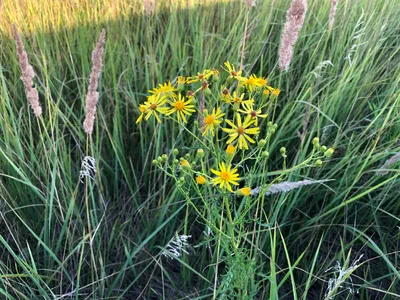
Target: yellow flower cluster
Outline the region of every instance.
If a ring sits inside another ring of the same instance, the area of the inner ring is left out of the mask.
[[[240,179],[237,168],[232,168],[231,163],[238,149],[244,151],[249,150],[249,144],[256,144],[255,138],[260,134],[260,120],[268,117],[264,110],[269,102],[279,96],[280,90],[267,85],[267,79],[253,74],[248,77],[243,76],[243,71],[236,69],[234,65],[227,61],[221,68],[226,71],[225,81],[220,80],[220,72],[216,69],[206,69],[192,76],[187,77],[179,76],[173,83],[169,82],[161,84],[149,91],[150,94],[145,102],[139,106],[140,114],[136,122],[147,120],[152,116],[161,123],[161,116],[175,118],[179,124],[188,123],[189,118],[198,110],[199,129],[203,138],[211,142],[215,139],[220,140],[221,136],[218,132],[218,128],[227,134],[225,142],[228,146],[226,150],[226,162],[220,162],[220,156],[217,160],[218,170],[210,169],[216,177],[210,180],[214,185],[218,185],[221,189],[233,192],[232,187],[239,185]],[[205,174],[197,174],[195,180],[200,186],[208,183]],[[236,195],[246,196],[250,195],[250,187],[238,189]]]

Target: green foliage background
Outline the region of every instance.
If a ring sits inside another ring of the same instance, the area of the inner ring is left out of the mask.
[[[227,60],[238,64],[247,5],[242,1],[160,1],[153,16],[146,16],[141,1],[86,1],[5,0],[0,11],[0,294],[7,299],[207,299],[213,296],[215,249],[204,246],[203,228],[193,211],[185,220],[186,201],[173,184],[151,166],[151,160],[163,153],[170,153],[176,144],[185,144],[190,151],[190,138],[163,124],[155,136],[154,124],[137,126],[138,105],[156,84],[209,68],[219,67]],[[328,31],[329,1],[310,0],[307,16],[289,72],[281,73],[277,66],[279,42],[289,1],[259,1],[251,11],[245,58],[246,70],[268,77],[269,82],[282,90],[275,113],[269,117],[279,126],[270,151],[286,146],[290,163],[295,164],[303,160],[313,137],[319,136],[324,144],[331,145],[337,150],[328,165],[305,175],[314,179],[335,179],[330,182],[271,197],[265,203],[269,218],[258,238],[258,265],[249,267],[237,257],[237,268],[226,268],[221,264],[221,283],[235,271],[245,280],[252,278],[247,298],[325,299],[330,279],[335,278],[334,267],[338,261],[346,270],[363,254],[348,280],[330,295],[335,299],[396,299],[400,297],[399,246],[399,173],[397,164],[384,176],[376,172],[390,157],[399,152],[400,123],[399,116],[400,45],[399,2],[379,0],[340,1],[334,28]],[[90,241],[86,224],[85,189],[79,180],[79,173],[87,142],[82,127],[85,97],[91,65],[91,52],[103,26],[107,31],[107,37],[96,126],[91,150],[97,161],[98,174],[94,186],[89,187],[90,214],[95,234]],[[43,119],[35,119],[26,101],[11,32],[12,22],[21,30],[29,58],[40,80],[37,84],[44,109]],[[171,261],[160,255],[164,247],[185,225],[190,229],[192,249],[190,255]],[[317,78],[313,73],[318,65],[329,59],[333,65],[317,71],[321,76]],[[227,297],[230,286],[221,285],[220,298]],[[289,179],[293,181],[304,179],[304,174],[293,173]],[[271,163],[279,168],[280,160],[278,155],[270,157]]]

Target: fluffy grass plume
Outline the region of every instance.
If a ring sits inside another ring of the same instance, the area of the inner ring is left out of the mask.
[[[42,109],[39,102],[39,97],[37,89],[33,87],[33,80],[35,73],[32,66],[29,62],[28,57],[23,44],[22,39],[15,24],[13,26],[13,32],[16,44],[16,48],[20,69],[22,74],[21,79],[25,87],[26,96],[33,110],[36,117],[39,117],[42,113]]]
[[[155,7],[155,0],[143,0],[143,3],[146,15],[150,16],[149,15],[153,14]]]
[[[337,9],[337,5],[339,0],[332,0],[331,5],[329,19],[329,28],[330,30],[333,26],[335,18],[336,11]]]
[[[86,117],[84,123],[84,129],[87,134],[91,135],[93,131],[95,117],[96,111],[96,106],[99,98],[99,94],[97,90],[98,86],[98,83],[102,68],[102,61],[104,49],[105,39],[106,32],[104,28],[101,33],[95,49],[93,50],[92,57],[92,70],[90,76],[89,86],[86,98]]]
[[[305,19],[307,8],[307,0],[293,0],[290,7],[287,12],[286,17],[286,22],[283,30],[279,52],[279,66],[283,71],[287,71],[291,62],[293,55],[293,49]]]

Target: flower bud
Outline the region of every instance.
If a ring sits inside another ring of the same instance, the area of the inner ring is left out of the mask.
[[[178,82],[177,86],[177,90],[180,92],[182,92],[183,91],[185,86],[184,87],[184,83],[182,83]]]
[[[263,159],[264,158],[268,158],[269,156],[269,152],[267,151],[263,151],[262,154]]]
[[[226,153],[228,158],[232,158],[235,153],[236,147],[230,144],[229,144],[226,149]]]
[[[280,150],[280,152],[282,155],[286,153],[286,148],[285,147],[281,147]]]
[[[266,140],[265,139],[261,139],[260,141],[259,139],[258,146],[259,149],[265,148],[264,147],[266,144]]]
[[[318,149],[320,148],[319,139],[320,138],[316,137],[312,140],[313,147],[314,149]]]
[[[178,155],[179,151],[179,150],[175,148],[173,151],[173,155],[176,156]]]
[[[196,153],[196,157],[201,159],[202,158],[203,158],[205,154],[203,149],[198,149]]]
[[[208,183],[207,179],[203,176],[202,175],[198,175],[200,176],[197,176],[195,180],[196,180],[196,181],[199,185],[203,185]]]
[[[218,70],[216,69],[211,70],[213,71],[212,79],[214,82],[218,82],[220,79],[220,74]]]
[[[325,152],[327,149],[327,147],[325,146],[321,146],[320,150],[321,152]]]
[[[207,97],[211,95],[212,94],[211,90],[207,87],[208,88],[203,89],[204,95]]]
[[[318,160],[314,163],[315,167],[321,167],[322,165],[322,161],[320,160]]]
[[[167,161],[168,160],[168,156],[165,154],[164,154],[160,157],[162,157],[163,161]]]
[[[160,156],[157,158],[158,163],[159,162],[160,163],[164,162],[163,158]]]
[[[153,161],[152,159],[152,164],[153,166],[157,166],[159,164],[158,160],[154,159]]]
[[[245,187],[243,188],[242,188],[236,191],[235,194],[238,196],[247,196],[251,195],[251,188],[249,187]]]
[[[334,151],[334,149],[332,148],[327,149],[324,153],[324,156],[328,158],[329,158],[333,155]]]
[[[180,162],[181,166],[184,170],[190,171],[191,170],[191,166],[189,162],[185,159],[181,158]]]
[[[184,87],[186,82],[186,78],[181,76],[178,76],[177,83],[177,90],[180,91],[180,92],[184,90]]]

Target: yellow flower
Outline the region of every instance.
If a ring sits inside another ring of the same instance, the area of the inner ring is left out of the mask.
[[[237,126],[231,120],[225,120],[232,128],[230,129],[226,128],[222,128],[222,130],[228,133],[230,137],[226,144],[232,143],[236,139],[238,139],[238,143],[239,149],[248,149],[247,140],[251,143],[256,143],[253,139],[248,136],[250,135],[254,135],[258,134],[260,129],[257,127],[249,128],[254,122],[249,115],[247,116],[243,124],[240,114],[237,114]]]
[[[243,104],[243,109],[239,109],[238,112],[245,114],[249,116],[255,121],[253,125],[258,126],[258,118],[265,118],[269,115],[267,114],[262,114],[262,111],[260,110],[256,110],[254,109],[252,104],[251,104],[245,103],[247,104]]]
[[[252,92],[254,88],[260,87],[264,87],[265,86],[267,82],[266,79],[259,77],[258,77],[254,74],[250,76],[250,78],[243,80],[242,81],[241,83],[247,87],[250,92]]]
[[[167,83],[161,84],[160,84],[155,88],[154,89],[149,91],[151,93],[155,96],[156,96],[160,95],[169,97],[173,97],[177,96],[175,94],[176,89],[173,85],[172,87],[170,82]]]
[[[247,104],[251,105],[254,101],[254,99],[244,100],[243,99],[245,94],[243,93],[239,96],[237,92],[235,91],[233,94],[232,99],[231,97],[233,103],[238,103],[238,105],[243,104],[241,105]]]
[[[228,78],[235,79],[237,79],[242,80],[246,78],[240,76],[242,72],[243,71],[239,70],[237,71],[234,66],[229,63],[229,61],[225,61],[227,62],[224,62],[225,68],[226,66],[225,72],[226,70],[229,74]]]
[[[186,82],[186,78],[182,76],[178,76],[177,81],[178,86],[180,84],[185,84]]]
[[[141,113],[136,122],[137,123],[139,123],[143,118],[144,116],[146,121],[150,118],[151,115],[155,115],[154,116],[160,124],[161,123],[161,119],[160,119],[158,114],[166,114],[168,110],[168,108],[164,106],[162,105],[164,105],[166,101],[166,97],[158,95],[153,95],[148,97],[146,101],[141,105],[140,105],[139,109]]]
[[[197,75],[193,76],[187,78],[187,83],[191,83],[199,81],[202,82],[209,78],[209,77],[213,75],[213,71],[211,70],[206,69],[201,73],[198,72]]]
[[[230,93],[228,89],[226,88],[224,88],[221,94],[221,99],[226,102],[229,103],[232,101],[232,98]]]
[[[215,131],[215,127],[219,126],[222,121],[222,117],[226,114],[222,112],[220,108],[213,108],[212,113],[208,115],[208,112],[205,113],[204,118],[204,127],[202,128],[203,134],[203,136],[209,133],[213,136],[214,136]]]
[[[186,82],[186,78],[182,76],[178,76],[177,81],[177,90],[179,91],[183,91],[184,89],[185,84]]]
[[[231,156],[232,155],[235,153],[236,147],[230,144],[229,144],[226,149],[226,153]]]
[[[241,196],[247,196],[251,195],[251,188],[249,187],[245,187],[243,188],[242,188],[236,191],[236,195]]]
[[[185,159],[181,158],[180,163],[180,164],[182,167],[183,168],[187,170],[190,170],[191,168],[191,166],[189,162]]]
[[[201,175],[200,175],[198,176],[197,176],[195,180],[196,180],[196,181],[199,185],[203,185],[207,183],[207,181],[205,177]]]
[[[171,108],[168,112],[167,115],[169,115],[175,112],[177,113],[177,118],[179,122],[180,122],[182,118],[183,122],[187,123],[186,115],[190,116],[194,111],[195,113],[194,105],[190,104],[192,101],[192,99],[188,99],[186,102],[185,99],[179,92],[178,97],[179,98],[175,98],[171,101],[170,99],[168,102],[172,107]]]
[[[221,162],[219,166],[220,171],[211,169],[211,172],[218,176],[211,181],[215,184],[213,185],[218,185],[222,190],[225,186],[232,193],[232,189],[231,184],[236,186],[239,185],[238,181],[240,181],[239,174],[237,173],[237,169],[232,169],[231,171],[231,166],[225,166],[225,162]]]
[[[272,96],[276,97],[280,95],[281,90],[277,89],[274,88],[270,86],[266,86],[266,88],[263,93],[266,96],[268,96],[272,94]]]

